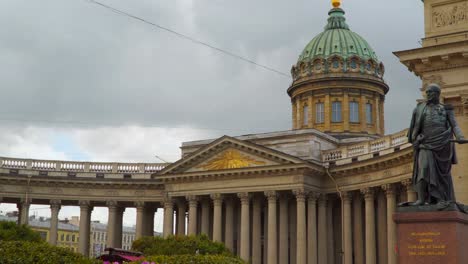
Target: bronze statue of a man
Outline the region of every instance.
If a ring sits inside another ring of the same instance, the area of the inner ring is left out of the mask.
[[[444,201],[455,201],[454,189],[451,174],[452,163],[456,165],[457,161],[453,139],[454,134],[459,143],[465,142],[464,137],[461,130],[457,124],[452,106],[441,104],[439,100],[441,91],[439,85],[435,84],[429,84],[426,88],[427,101],[418,104],[413,113],[408,135],[409,141],[414,147],[414,164],[412,181],[414,187],[418,195],[418,200],[410,205],[435,204]]]

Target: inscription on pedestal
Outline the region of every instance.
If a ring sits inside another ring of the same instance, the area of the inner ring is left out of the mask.
[[[397,225],[398,240],[397,244],[399,264],[427,264],[431,263],[454,264],[464,264],[468,263],[468,251],[466,247],[468,240],[468,215],[457,211],[432,211],[428,212],[398,212],[394,215],[394,219]]]
[[[441,233],[439,232],[410,232],[409,239],[407,247],[408,256],[445,256],[447,253],[447,245],[440,239]]]

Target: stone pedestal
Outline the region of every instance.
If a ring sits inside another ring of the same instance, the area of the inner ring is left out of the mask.
[[[411,212],[407,210],[404,212],[396,212],[393,217],[397,225],[398,242],[397,245],[399,264],[427,264],[432,263],[461,264],[468,263],[468,251],[466,247],[468,243],[468,215],[457,211],[453,211]]]

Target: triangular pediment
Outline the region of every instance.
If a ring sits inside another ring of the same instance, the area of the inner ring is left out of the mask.
[[[287,154],[256,144],[246,141],[239,140],[228,136],[223,136],[204,147],[168,166],[158,173],[158,175],[176,174],[194,172],[231,170],[238,169],[244,169],[258,167],[299,164],[305,163],[305,161]]]

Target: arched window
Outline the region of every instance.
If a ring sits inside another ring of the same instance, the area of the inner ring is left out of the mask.
[[[320,103],[320,102],[316,104],[316,123],[324,123],[324,103]]]
[[[354,123],[358,123],[359,121],[359,103],[354,101],[349,103],[349,118],[350,122]]]
[[[306,126],[308,125],[309,116],[308,115],[308,105],[304,105],[303,108],[303,125]]]
[[[342,120],[342,107],[341,102],[337,101],[336,101],[332,103],[332,122],[341,122]]]
[[[366,105],[366,120],[367,124],[371,124],[373,123],[372,114],[372,104],[368,103]]]

